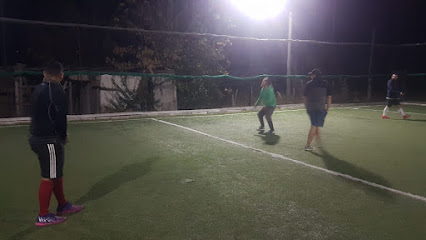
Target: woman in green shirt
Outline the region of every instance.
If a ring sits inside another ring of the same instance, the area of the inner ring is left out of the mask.
[[[276,107],[276,101],[274,93],[274,90],[268,77],[264,78],[261,85],[262,89],[261,89],[259,98],[258,99],[255,104],[256,107],[261,101],[263,103],[264,107],[259,111],[258,116],[260,123],[260,127],[256,130],[260,131],[264,131],[264,122],[263,117],[265,116],[269,126],[270,130],[268,133],[273,134],[274,132],[274,128],[273,124],[272,119],[271,117]]]

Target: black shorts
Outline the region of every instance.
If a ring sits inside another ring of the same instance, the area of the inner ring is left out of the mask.
[[[64,157],[64,142],[58,138],[38,138],[30,137],[30,143],[31,149],[37,154],[39,161],[40,168],[42,177],[52,179],[59,178],[63,176]]]
[[[324,125],[325,119],[327,115],[328,112],[324,109],[322,110],[307,110],[307,112],[309,116],[311,121],[311,125],[317,127],[323,127]]]
[[[392,107],[394,105],[401,105],[400,100],[401,99],[387,99],[387,105],[388,107]]]

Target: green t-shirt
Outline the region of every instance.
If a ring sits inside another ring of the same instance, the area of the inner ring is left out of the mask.
[[[269,87],[263,88],[261,89],[259,98],[258,99],[255,104],[256,105],[257,105],[261,102],[263,103],[265,107],[276,107],[276,101],[274,93],[274,90],[272,86],[267,86]]]

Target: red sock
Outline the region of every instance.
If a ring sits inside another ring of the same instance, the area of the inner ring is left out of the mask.
[[[54,180],[54,182],[53,191],[56,198],[58,202],[58,205],[61,207],[65,206],[67,203],[67,202],[64,195],[63,188],[63,177]]]
[[[39,215],[42,216],[46,215],[49,213],[49,209],[50,201],[52,193],[53,187],[53,182],[49,181],[42,180],[40,184],[39,191],[39,204],[40,210]]]

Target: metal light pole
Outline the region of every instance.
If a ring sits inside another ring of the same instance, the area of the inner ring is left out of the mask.
[[[3,61],[3,65],[6,66],[7,64],[7,60],[6,43],[6,23],[2,22],[1,25],[2,31],[1,36],[2,34],[2,43],[3,57],[2,55]],[[0,16],[3,17],[4,17],[4,0],[0,0]]]
[[[286,75],[291,75],[291,59],[292,53],[291,49],[292,41],[292,12],[289,12],[289,19],[288,38],[288,43],[287,62],[287,71]],[[287,77],[286,80],[286,98],[287,102],[290,102],[291,88],[291,79]]]
[[[373,65],[374,49],[376,33],[376,31],[374,27],[372,30],[372,36],[370,48],[369,68],[368,71],[368,82],[367,97],[368,101],[371,101],[372,93],[372,69]]]

